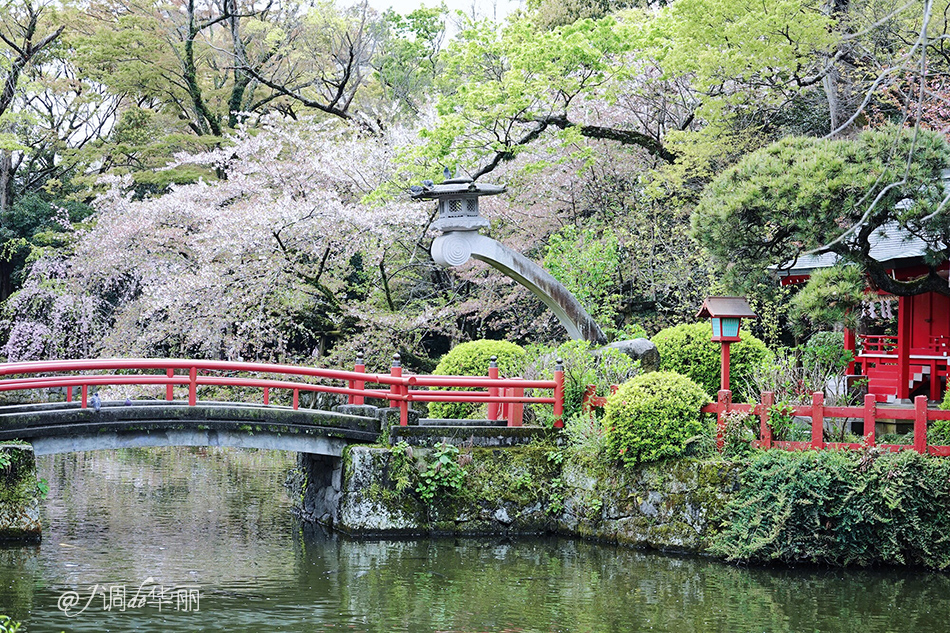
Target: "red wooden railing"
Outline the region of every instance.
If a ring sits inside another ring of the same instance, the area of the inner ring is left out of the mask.
[[[408,425],[408,410],[410,402],[487,402],[489,419],[507,419],[510,425],[521,425],[521,409],[525,403],[552,404],[555,428],[563,427],[564,377],[562,363],[559,359],[552,380],[503,379],[498,377],[497,367],[490,368],[488,376],[403,376],[398,353],[394,358],[389,374],[367,374],[360,354],[353,371],[261,363],[175,359],[111,359],[25,362],[0,364],[0,382],[0,391],[28,390],[46,388],[66,388],[66,402],[71,402],[73,388],[80,387],[80,407],[87,408],[90,386],[117,385],[164,385],[166,401],[173,401],[175,387],[187,387],[189,406],[196,406],[199,386],[231,386],[263,389],[262,404],[270,404],[270,391],[274,389],[291,390],[293,409],[298,409],[300,391],[344,394],[349,404],[363,404],[366,398],[388,400],[390,407],[399,408],[401,425]],[[526,396],[524,389],[551,390],[551,396]],[[482,389],[478,391],[448,391],[452,388]],[[336,384],[303,381],[304,379],[332,381]],[[240,376],[235,374],[264,374],[271,377]]]
[[[769,419],[771,409],[774,404],[774,394],[767,392],[762,393],[760,402],[755,404],[733,404],[731,391],[723,390],[718,392],[717,401],[702,408],[703,412],[717,414],[717,445],[722,449],[726,413],[738,411],[757,416],[759,420],[759,438],[754,445],[764,448],[778,448],[788,450],[823,449],[860,449],[876,446],[886,450],[895,451],[911,449],[921,453],[950,456],[950,445],[928,445],[927,440],[928,423],[935,420],[950,420],[950,411],[928,409],[926,396],[915,397],[913,407],[882,406],[877,403],[873,394],[866,395],[862,407],[825,406],[823,393],[813,393],[811,405],[789,407],[791,416],[811,418],[811,440],[807,442],[779,441],[774,440]],[[824,420],[836,418],[851,418],[863,421],[865,430],[862,443],[824,442]],[[893,421],[898,420],[913,421],[914,441],[913,445],[875,444],[875,424],[879,421]]]
[[[726,414],[736,411],[759,417],[759,439],[754,442],[756,447],[792,450],[821,449],[860,449],[876,446],[886,450],[895,451],[912,449],[918,452],[934,455],[950,456],[950,446],[927,444],[928,423],[937,420],[950,420],[950,411],[929,409],[926,396],[915,397],[913,407],[883,406],[877,403],[873,394],[867,394],[861,407],[824,406],[824,394],[819,392],[812,394],[812,405],[790,406],[785,410],[790,416],[811,418],[811,440],[806,442],[774,440],[772,428],[769,421],[771,409],[775,403],[773,392],[762,392],[759,404],[732,404],[732,391],[720,390],[716,401],[705,406],[700,411],[717,415],[717,445],[721,451],[724,444],[725,421]],[[824,427],[825,419],[840,419],[849,418],[863,421],[865,434],[861,443],[824,442]],[[898,421],[913,421],[914,441],[913,445],[877,444],[875,437],[875,426],[878,421]],[[606,406],[606,397],[595,396],[595,385],[589,385],[583,397],[582,409],[589,414],[593,408]],[[611,385],[611,393],[617,390],[617,385]]]
[[[889,335],[857,335],[857,339],[859,347],[858,354],[890,354],[896,351],[898,343],[898,337]]]

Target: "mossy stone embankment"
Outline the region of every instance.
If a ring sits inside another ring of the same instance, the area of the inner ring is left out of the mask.
[[[459,490],[437,490],[431,501],[424,501],[420,492],[420,474],[430,466],[437,448],[425,449],[403,446],[388,448],[353,446],[346,452],[337,529],[350,534],[375,535],[402,535],[439,534],[473,535],[559,533],[658,549],[701,552],[707,549],[711,536],[719,531],[722,510],[737,486],[737,466],[724,460],[682,460],[659,463],[636,469],[623,469],[597,464],[581,464],[566,457],[565,449],[549,442],[539,442],[512,448],[472,448],[462,451],[464,484]]]
[[[35,461],[32,448],[29,444],[3,443],[0,447],[0,541],[38,541],[41,536],[41,526],[39,512],[39,502],[40,492],[36,475]]]

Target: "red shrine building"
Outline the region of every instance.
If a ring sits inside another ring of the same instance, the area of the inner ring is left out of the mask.
[[[868,392],[874,394],[879,402],[907,401],[918,395],[927,395],[930,400],[941,400],[947,387],[950,353],[950,297],[934,292],[905,297],[899,297],[878,291],[864,303],[858,331],[845,330],[845,347],[854,353],[855,359],[849,369],[849,374],[867,377]],[[889,274],[899,281],[913,279],[927,273],[927,268],[922,264],[926,246],[922,241],[898,229],[873,235],[870,256],[887,265]],[[813,270],[833,266],[838,260],[834,253],[819,256],[802,257],[789,269],[778,272],[783,285],[805,283]],[[937,269],[941,277],[948,279],[948,261]]]

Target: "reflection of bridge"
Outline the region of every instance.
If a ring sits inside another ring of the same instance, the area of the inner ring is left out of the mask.
[[[368,400],[386,406],[401,425],[408,425],[411,402],[451,401],[488,403],[488,419],[519,426],[524,403],[553,404],[556,424],[563,408],[563,371],[557,366],[554,380],[500,379],[496,367],[490,367],[487,377],[404,376],[397,355],[389,374],[367,374],[360,360],[352,371],[258,363],[169,359],[117,359],[32,362],[0,364],[0,392],[41,392],[48,400],[51,394],[61,402],[0,407],[0,440],[18,439],[31,441],[37,454],[142,446],[226,446],[275,449],[339,457],[347,443],[373,443],[379,438],[381,423],[375,408],[363,406]],[[99,387],[152,388],[161,399],[103,402],[92,391]],[[349,404],[342,413],[300,408],[300,393],[334,393]],[[526,395],[525,390],[553,390],[551,396]],[[272,393],[283,406],[272,405]]]

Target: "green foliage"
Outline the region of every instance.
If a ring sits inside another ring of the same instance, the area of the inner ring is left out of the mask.
[[[4,615],[0,615],[0,633],[16,633],[21,629],[22,624],[13,620],[8,616]]]
[[[758,419],[752,414],[738,410],[734,410],[724,415],[723,444],[723,456],[732,457],[749,454],[753,449],[752,442],[758,439],[757,428]]]
[[[856,328],[861,305],[866,295],[867,280],[859,267],[850,265],[848,266],[836,266],[812,271],[808,282],[791,300],[790,316],[794,327],[801,333],[819,328],[832,328],[841,323],[852,330]]]
[[[671,372],[652,372],[634,378],[621,386],[616,393],[608,397],[603,425],[605,430],[606,450],[609,458],[619,460],[627,467],[658,460],[683,455],[691,439],[702,434],[704,429],[699,408],[709,402],[709,397],[700,386],[685,376]]]
[[[792,261],[804,252],[823,247],[836,238],[843,238],[829,250],[858,263],[860,273],[879,263],[867,256],[870,230],[843,232],[858,224],[870,229],[896,224],[928,240],[934,253],[946,250],[943,242],[950,232],[950,216],[934,212],[944,197],[940,174],[950,159],[950,146],[942,135],[921,130],[917,132],[889,127],[865,132],[853,140],[832,140],[802,137],[788,137],[750,154],[725,171],[707,186],[692,218],[693,236],[714,256],[734,289],[741,289],[747,279],[754,279],[767,266]],[[817,289],[803,306],[817,310]],[[916,202],[909,206],[897,204],[907,197]]]
[[[732,560],[802,562],[865,566],[884,563],[917,564],[940,570],[950,568],[950,541],[945,537],[950,529],[950,461],[924,456],[911,451],[891,453],[870,449],[861,452],[813,451],[799,452],[767,451],[753,455],[740,478],[740,489],[725,511],[728,521],[713,543],[713,551]]]
[[[702,386],[712,396],[718,392],[721,382],[721,345],[711,341],[711,330],[707,321],[680,325],[660,331],[652,339],[661,356],[661,370],[676,372],[687,376]],[[755,369],[773,357],[762,341],[743,329],[740,333],[740,341],[730,344],[730,387],[736,395],[735,400],[746,397],[756,397],[749,388]]]
[[[937,420],[933,422],[928,430],[928,444],[935,445],[950,445],[950,420]],[[946,389],[943,401],[938,407],[942,410],[950,410],[950,389]]]
[[[435,498],[436,494],[446,494],[451,495],[461,491],[465,480],[465,473],[459,462],[460,456],[460,449],[456,446],[444,442],[433,448],[427,468],[419,476],[419,481],[416,490],[424,502],[431,503]]]
[[[572,224],[549,236],[543,266],[574,295],[595,320],[611,324],[616,319],[619,296],[620,245],[617,237],[611,229],[597,230],[593,228],[579,229]]]
[[[818,332],[809,339],[806,345],[801,348],[801,359],[803,366],[807,369],[812,369],[818,367],[824,368],[829,371],[843,374],[849,365],[854,359],[853,351],[844,349],[844,334],[840,332]]]
[[[795,408],[786,402],[780,402],[773,405],[769,408],[769,423],[772,433],[772,439],[776,441],[784,441],[805,440],[803,429],[795,424],[794,416]]]
[[[510,377],[520,374],[524,366],[525,350],[516,344],[505,341],[487,340],[484,339],[463,343],[455,347],[441,359],[435,370],[435,375],[462,376],[487,376],[491,357],[496,355],[500,377]],[[481,409],[476,403],[442,403],[434,402],[429,404],[429,416],[437,418],[462,419],[476,417]]]
[[[528,348],[528,357],[532,359],[527,365],[525,372],[525,379],[553,379],[553,368],[555,359],[559,358],[563,360],[564,372],[564,416],[566,420],[581,414],[584,394],[588,385],[595,385],[597,395],[606,397],[611,386],[625,382],[639,373],[640,363],[615,349],[607,347],[596,349],[588,341],[569,341],[553,349],[545,346],[533,346]]]
[[[443,2],[440,6],[430,8],[420,6],[406,15],[401,15],[390,9],[383,14],[384,45],[374,58],[372,64],[381,85],[394,101],[402,102],[410,112],[418,113],[420,105],[417,101],[431,85],[439,69],[438,61],[441,44],[445,35],[446,6]]]

